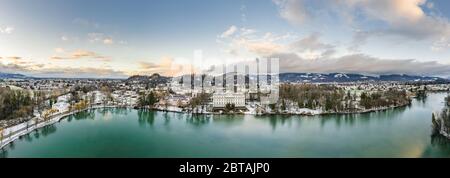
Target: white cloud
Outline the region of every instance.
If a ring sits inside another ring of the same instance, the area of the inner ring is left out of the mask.
[[[18,73],[32,76],[37,77],[57,77],[80,78],[124,78],[128,76],[123,71],[115,70],[108,68],[84,67],[55,67],[57,66],[50,67],[46,67],[46,65],[41,64],[27,63],[23,63],[15,64],[17,63],[4,64],[0,63],[0,71],[10,73]]]
[[[305,6],[303,0],[273,0],[273,1],[278,7],[280,16],[285,19],[289,22],[295,25],[300,25],[307,21],[311,16],[309,11],[308,10]]]
[[[420,6],[424,5],[426,2],[426,0],[342,0],[339,2],[344,2],[348,6],[352,8],[358,8],[364,11],[365,14],[373,18],[388,22],[394,25],[404,23],[414,23],[420,20],[426,16],[426,15]]]
[[[268,55],[282,50],[283,48],[283,46],[279,44],[274,43],[270,41],[258,40],[255,41],[243,38],[236,40],[235,42],[237,45],[245,48],[250,52],[261,55]]]
[[[165,76],[179,76],[180,72],[183,71],[183,67],[194,67],[187,64],[181,64],[176,62],[173,58],[166,56],[160,59],[158,63],[143,61],[139,62],[139,69],[130,73],[130,75],[137,75],[135,74],[142,75],[150,75],[156,73],[158,73]]]
[[[300,39],[294,42],[290,45],[292,49],[299,52],[309,50],[326,50],[331,49],[335,47],[334,45],[324,43],[321,41],[320,40],[320,34],[318,33],[314,33],[302,39]]]
[[[68,41],[70,39],[66,36],[62,36],[61,39],[63,41]]]
[[[291,23],[298,25],[303,23],[308,20],[321,19],[314,16],[327,15],[335,15],[337,19],[344,19],[345,23],[341,24],[348,24],[350,28],[358,28],[361,33],[353,35],[355,38],[364,39],[364,43],[354,44],[350,47],[356,52],[358,46],[364,44],[365,40],[375,34],[379,37],[388,36],[402,37],[407,40],[422,41],[430,42],[428,44],[440,44],[437,46],[430,46],[431,49],[441,48],[450,44],[450,24],[448,18],[441,16],[434,12],[436,8],[431,1],[423,0],[329,0],[315,1],[314,11],[309,11],[306,3],[313,3],[313,1],[297,0],[273,0],[279,9],[279,15]],[[366,23],[378,24],[373,26],[368,27]],[[428,12],[423,9],[428,7]]]
[[[241,34],[245,36],[253,34],[257,31],[256,30],[247,28],[241,28],[240,31],[241,29]]]
[[[229,37],[234,34],[237,30],[237,27],[233,25],[228,28],[230,29],[228,29],[220,35],[221,38],[225,38]]]
[[[347,48],[348,51],[352,53],[356,52],[360,52],[360,47],[366,44],[369,37],[371,37],[377,35],[377,33],[372,31],[364,31],[360,29],[356,29],[353,31],[353,35],[352,40],[350,44]]]
[[[114,41],[112,37],[110,36],[108,36],[103,33],[88,33],[88,41],[92,43],[96,43],[98,42],[108,45],[114,44]],[[122,44],[124,43],[119,43]]]
[[[240,28],[238,31],[238,27],[232,26],[233,28],[228,29],[226,32],[230,32],[229,35],[220,35],[220,37],[217,41],[226,45],[224,51],[231,55],[236,57],[238,56],[243,57],[243,55],[269,55],[273,53],[282,51],[284,47],[283,45],[276,43],[285,39],[291,37],[287,35],[275,35],[271,33],[257,33],[257,31],[253,29],[245,28]],[[227,38],[223,38],[224,36],[228,36]]]
[[[238,31],[236,31],[234,36],[220,41],[222,43],[226,44],[224,51],[233,56],[243,58],[263,56],[267,56],[275,53],[292,52],[309,59],[333,55],[335,52],[335,45],[325,43],[320,40],[320,33],[314,33],[303,38],[298,38],[297,36],[290,33],[280,34],[274,34],[270,32],[262,33],[255,30],[246,28],[242,28]]]
[[[434,52],[438,52],[441,51],[445,49],[449,49],[450,47],[450,39],[449,39],[450,37],[440,37],[442,38],[434,42],[432,46],[431,45],[431,50],[436,51]]]
[[[6,27],[0,27],[0,34],[9,34],[13,33],[14,29],[15,31],[14,27],[8,26],[4,26]]]
[[[56,48],[53,50],[57,53],[63,53],[66,51],[62,48]]]
[[[319,58],[315,60],[309,60],[293,53],[280,53],[269,56],[280,59],[280,72],[301,72],[324,73],[331,73],[335,72],[350,73],[373,74],[377,75],[384,74],[403,74],[418,75],[441,76],[450,76],[450,65],[446,64],[441,64],[435,61],[427,62],[422,62],[411,59],[382,59],[361,54],[349,55],[332,58]]]
[[[75,36],[63,35],[62,35],[60,39],[61,41],[68,42],[72,42],[80,40],[79,39],[79,38]]]
[[[322,41],[320,33],[313,33],[307,36],[300,38],[290,34],[280,35],[275,35],[271,33],[254,33],[251,35],[242,35],[242,31],[238,31],[228,42],[226,51],[241,58],[245,59],[245,52],[253,54],[253,57],[272,57],[280,59],[280,68],[281,72],[308,72],[327,73],[336,72],[353,73],[372,74],[376,75],[383,74],[402,74],[419,75],[446,76],[450,75],[450,64],[442,64],[435,61],[427,62],[423,62],[413,59],[386,59],[369,56],[364,54],[342,55],[337,55],[336,51],[340,48],[338,45],[333,44]],[[358,38],[363,39],[372,34],[366,34],[369,32],[360,31]]]
[[[121,40],[117,42],[119,43],[117,44],[126,45],[129,43],[127,41]]]
[[[93,43],[96,42],[103,41],[104,37],[104,34],[102,33],[88,33],[88,41]]]
[[[103,38],[103,43],[106,44],[114,44],[114,42],[112,38],[108,37],[104,39]]]
[[[53,56],[49,59],[58,60],[74,60],[86,58],[87,59],[95,59],[104,61],[108,61],[112,60],[108,57],[100,55],[98,53],[91,51],[79,49],[66,54],[61,55],[63,56],[57,55]],[[63,53],[64,51],[64,50],[61,52],[56,51],[59,53]],[[59,49],[54,49],[57,50],[62,51]]]
[[[445,17],[438,16],[431,13],[427,14],[423,9],[423,7],[433,8],[434,6],[431,2],[427,2],[427,0],[342,0],[349,8],[362,10],[369,19],[378,20],[386,23],[387,27],[384,29],[379,29],[371,30],[379,34],[393,35],[400,36],[415,40],[430,40],[435,44],[440,44],[437,46],[431,46],[432,49],[440,48],[444,46],[448,46],[450,43],[450,21]]]

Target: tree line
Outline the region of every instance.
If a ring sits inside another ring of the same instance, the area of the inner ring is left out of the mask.
[[[363,92],[360,97],[361,98],[360,105],[367,109],[374,108],[386,107],[391,106],[404,105],[409,103],[410,101],[408,97],[407,96],[406,91],[389,90],[387,91],[378,91],[370,93],[366,92]]]
[[[446,100],[447,106],[450,106],[450,95],[446,97]]]
[[[300,108],[317,109],[321,109],[328,112],[348,112],[360,109],[370,109],[382,107],[386,107],[396,105],[403,105],[409,103],[410,100],[405,91],[390,90],[384,91],[376,91],[370,92],[364,91],[358,95],[354,92],[346,91],[343,89],[332,85],[318,84],[320,85],[312,84],[282,84],[280,87],[280,100],[277,105],[279,107],[272,106],[274,109],[279,108],[284,111],[287,107],[286,102],[295,104]]]
[[[22,117],[27,117],[32,115],[33,111],[34,103],[31,97],[29,92],[21,90],[13,90],[8,87],[3,87],[5,88],[0,88],[0,120],[7,120]]]
[[[344,90],[331,85],[325,85],[303,84],[282,84],[280,87],[280,100],[279,105],[282,111],[286,109],[286,101],[292,102],[300,108],[317,109],[321,108],[327,111],[332,110],[338,111],[343,109],[341,102],[346,95]],[[272,106],[274,109],[276,107]]]
[[[158,102],[159,99],[158,98],[154,92],[152,90],[151,92],[147,94],[144,92],[140,93],[138,100],[138,103],[137,103],[139,107],[149,106],[153,106],[154,104]]]
[[[438,134],[442,131],[448,133],[446,134],[450,134],[450,105],[447,105],[442,109],[440,113],[433,113],[432,116],[432,120],[433,134]],[[445,98],[445,101],[448,102],[450,101],[450,96],[449,96]]]

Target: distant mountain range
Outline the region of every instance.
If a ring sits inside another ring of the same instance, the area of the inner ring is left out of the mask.
[[[313,83],[330,82],[348,82],[379,81],[383,81],[406,82],[449,82],[449,79],[440,78],[440,77],[419,76],[399,74],[394,74],[375,76],[371,76],[359,74],[332,73],[327,74],[315,73],[281,73],[280,76],[280,81],[285,82],[309,82]]]
[[[0,72],[0,79],[10,78],[11,79],[20,79],[33,78],[25,75],[19,74],[4,73]]]
[[[281,73],[280,76],[280,82],[302,82],[321,83],[338,82],[353,82],[376,81],[383,81],[406,82],[429,82],[446,83],[450,82],[450,78],[447,79],[438,77],[421,76],[398,74],[394,74],[375,76],[356,74],[334,73],[325,74],[321,73]],[[149,83],[153,85],[158,84],[169,82],[172,77],[166,77],[158,74],[154,74],[149,76],[141,75],[137,75],[129,77],[125,82],[142,83]],[[32,77],[21,74],[4,73],[0,72],[0,79],[10,78],[11,79],[30,79],[35,77]]]

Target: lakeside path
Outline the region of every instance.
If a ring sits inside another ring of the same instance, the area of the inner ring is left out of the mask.
[[[58,122],[62,119],[66,117],[74,114],[92,109],[111,108],[117,108],[117,106],[95,106],[87,108],[86,108],[82,110],[69,112],[70,113],[57,114],[53,116],[52,117],[52,118],[47,120],[47,121],[40,120],[41,118],[38,119],[37,124],[35,120],[36,117],[26,122],[9,127],[4,129],[3,132],[3,137],[1,141],[0,139],[0,149],[1,149],[22,136],[28,134],[33,131],[40,128],[57,123]]]

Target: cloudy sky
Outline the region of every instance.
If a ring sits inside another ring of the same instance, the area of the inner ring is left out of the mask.
[[[275,57],[280,59],[280,71],[285,72],[338,72],[372,74],[374,75],[396,73],[450,77],[450,1],[446,0],[232,0],[190,0],[186,1],[174,0],[131,0],[125,1],[107,0],[2,0],[0,3],[0,72],[19,73],[43,77],[125,77],[135,74],[151,74],[156,72],[169,75],[176,65],[183,65],[183,59],[192,58],[195,50],[201,50],[203,57],[208,59],[208,65],[231,59],[250,59],[258,57]]]

